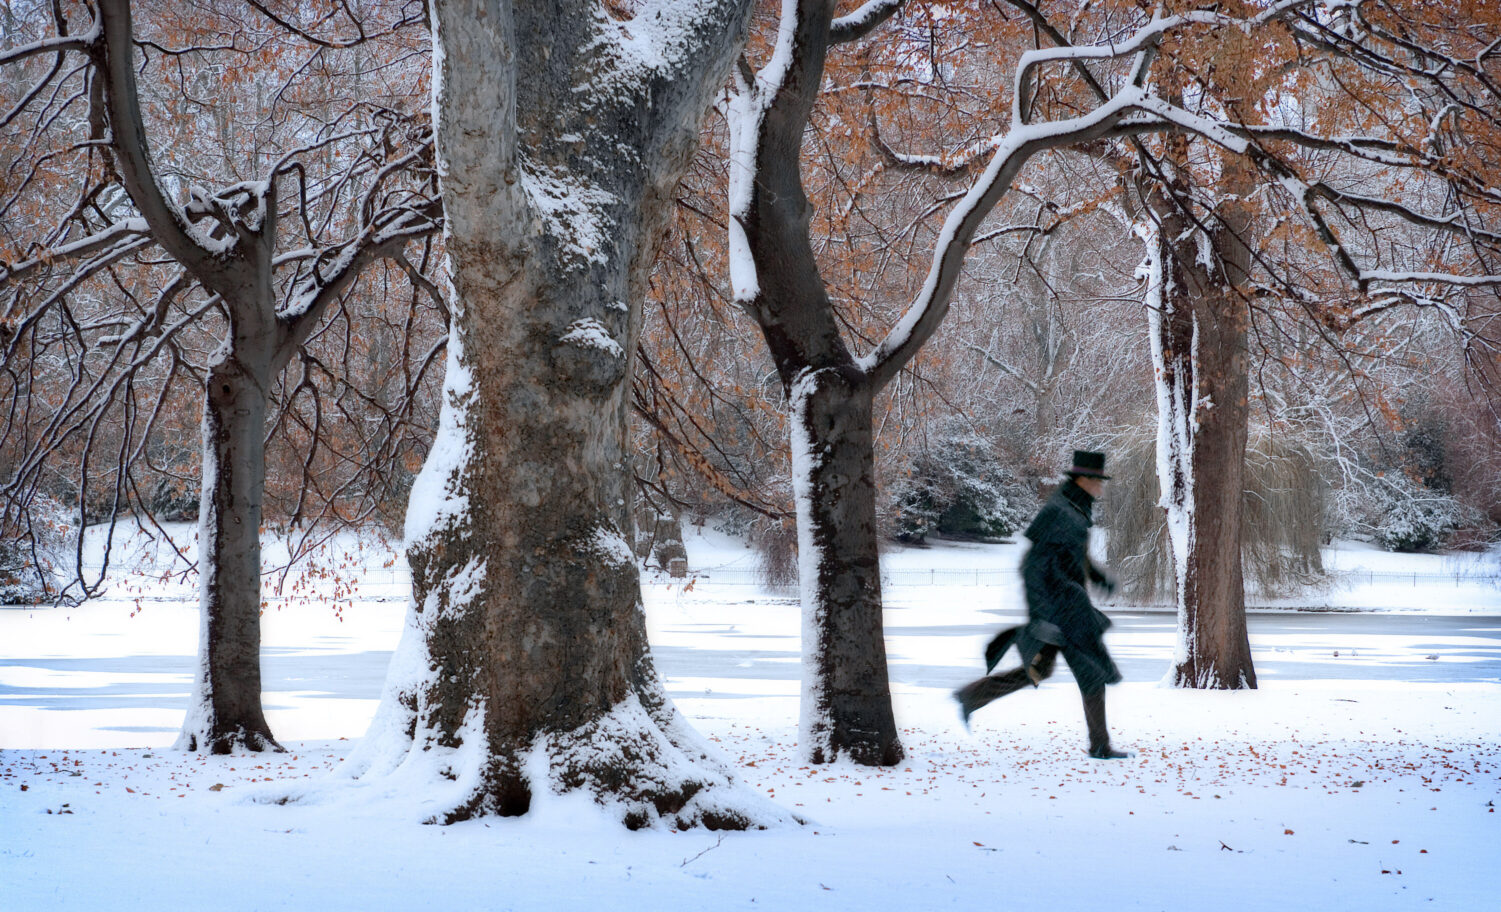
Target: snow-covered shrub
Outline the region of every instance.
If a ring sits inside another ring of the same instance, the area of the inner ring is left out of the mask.
[[[148,509],[158,522],[191,522],[198,520],[200,494],[198,481],[195,476],[164,476],[159,478],[146,505]]]
[[[1026,522],[1034,505],[1026,490],[996,457],[994,447],[985,439],[967,428],[949,427],[935,435],[933,446],[914,458],[907,473],[890,487],[895,538],[903,542],[922,543],[929,534],[974,538],[1001,538],[1011,535]]]
[[[893,487],[892,496],[894,511],[894,525],[893,536],[899,541],[921,543],[929,533],[936,528],[940,513],[933,490],[926,479],[914,474],[901,478]]]
[[[0,604],[35,604],[52,601],[64,585],[74,559],[71,543],[75,532],[70,513],[53,499],[39,494],[29,507],[25,516],[0,528]]]
[[[1449,494],[1417,484],[1403,475],[1382,477],[1376,489],[1375,504],[1370,524],[1372,539],[1384,549],[1400,552],[1422,552],[1436,550],[1454,532],[1467,522],[1474,520],[1469,511]]]

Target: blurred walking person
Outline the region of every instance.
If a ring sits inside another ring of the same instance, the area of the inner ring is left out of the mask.
[[[1091,758],[1114,759],[1131,756],[1111,747],[1105,713],[1105,687],[1123,679],[1101,638],[1112,622],[1092,604],[1085,583],[1095,583],[1110,592],[1115,583],[1088,558],[1088,530],[1093,525],[1092,508],[1109,476],[1104,473],[1105,455],[1099,452],[1076,450],[1066,478],[1023,534],[1033,543],[1021,563],[1029,619],[1026,625],[1001,631],[986,648],[986,675],[955,691],[965,725],[976,710],[1029,684],[1035,687],[1052,674],[1060,651],[1081,688]],[[989,674],[1012,644],[1017,647],[1023,666],[1005,673]]]

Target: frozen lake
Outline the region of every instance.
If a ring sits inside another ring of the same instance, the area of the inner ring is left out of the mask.
[[[1501,683],[1501,617],[1471,616],[1259,612],[1248,616],[1254,658],[1263,688],[1279,682],[1320,680]],[[181,712],[187,700],[195,657],[187,652],[148,655],[112,654],[97,647],[90,656],[0,656],[0,705],[7,710]],[[664,634],[693,636],[695,645],[655,644],[653,653],[674,697],[704,697],[704,688],[677,682],[722,679],[714,694],[731,699],[740,692],[731,681],[780,682],[793,689],[800,679],[794,605],[785,599],[770,599],[763,610],[784,616],[783,631],[767,631],[707,620],[666,622]],[[300,646],[267,646],[262,663],[267,712],[283,712],[319,701],[358,701],[378,700],[392,649],[361,649],[368,636],[317,633]],[[916,688],[954,689],[979,673],[979,645],[1001,627],[1022,621],[1019,614],[992,610],[993,623],[922,623],[919,608],[891,608],[887,629],[892,684]],[[1171,614],[1116,612],[1107,641],[1128,682],[1155,682],[1165,674],[1174,643],[1175,619]],[[176,725],[124,724],[108,730],[156,735],[151,742],[176,733]],[[126,645],[124,637],[103,634],[95,646]],[[1070,680],[1065,663],[1059,663],[1054,683]],[[0,611],[0,624],[20,610]],[[712,602],[697,613],[713,614]],[[0,746],[8,740],[0,729]]]

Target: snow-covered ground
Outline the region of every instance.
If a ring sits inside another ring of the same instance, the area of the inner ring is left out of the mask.
[[[650,578],[645,593],[654,652],[677,706],[724,751],[745,782],[812,822],[761,833],[629,833],[573,804],[568,814],[423,827],[418,804],[330,778],[370,719],[405,607],[406,577],[381,547],[331,556],[267,601],[264,661],[267,713],[288,754],[208,759],[169,752],[188,696],[197,631],[191,581],[165,577],[158,557],[151,573],[122,578],[108,597],[74,609],[0,609],[0,909],[411,909],[797,909],[1062,908],[1279,910],[1493,909],[1501,892],[1501,822],[1501,590],[1490,578],[1496,559],[1388,555],[1349,545],[1328,554],[1339,576],[1328,593],[1300,602],[1360,612],[1258,612],[1250,619],[1260,690],[1205,694],[1158,687],[1174,642],[1172,615],[1119,607],[1108,641],[1128,677],[1108,695],[1117,744],[1138,752],[1128,761],[1090,761],[1083,752],[1082,710],[1067,673],[980,711],[966,732],[948,692],[980,671],[979,648],[990,631],[1023,613],[1013,576],[1018,547],[950,544],[888,552],[887,626],[893,688],[908,759],[893,769],[804,766],[797,757],[798,623],[795,600],[749,584],[752,558],[739,543],[708,533],[689,542],[692,584]],[[250,799],[288,794],[290,781],[315,799],[281,806]]]

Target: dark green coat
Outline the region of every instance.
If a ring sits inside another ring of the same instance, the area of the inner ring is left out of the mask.
[[[1090,602],[1085,580],[1108,584],[1108,580],[1088,558],[1088,531],[1092,523],[1093,498],[1070,478],[1054,493],[1024,533],[1033,543],[1021,564],[1029,617],[1027,625],[1016,632],[1015,642],[1025,664],[1030,664],[1045,643],[1059,647],[1082,691],[1090,694],[1122,679],[1103,642],[1102,635],[1112,622]]]

